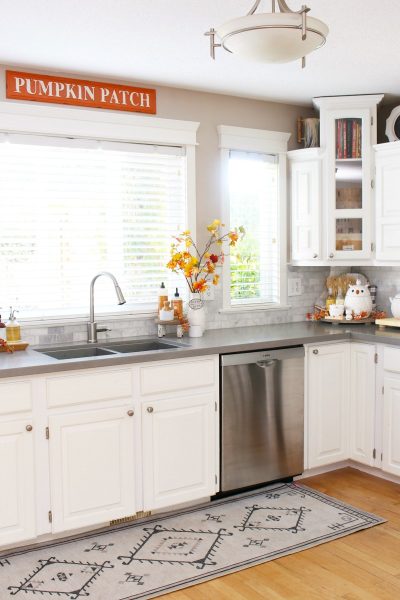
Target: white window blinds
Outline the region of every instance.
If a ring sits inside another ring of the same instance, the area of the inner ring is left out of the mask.
[[[23,316],[53,316],[87,314],[90,279],[99,271],[108,270],[116,276],[127,300],[127,305],[117,308],[113,287],[107,279],[101,277],[96,284],[96,312],[112,313],[156,307],[158,287],[163,280],[172,290],[174,283],[166,268],[172,236],[187,228],[186,175],[186,156],[183,148],[24,135],[2,134],[0,142],[0,198],[3,218],[0,239],[0,305],[17,304]]]
[[[243,239],[233,251],[230,259],[231,273],[231,305],[252,304],[279,303],[280,285],[279,228],[279,210],[278,157],[274,155],[234,151],[230,151],[229,162],[229,191],[230,227],[245,226],[246,234]]]

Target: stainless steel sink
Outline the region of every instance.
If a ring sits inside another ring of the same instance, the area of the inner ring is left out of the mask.
[[[141,340],[113,342],[94,345],[83,345],[55,347],[37,348],[36,351],[58,360],[68,360],[106,356],[129,353],[147,352],[165,350],[178,348],[182,345],[161,341],[157,339],[151,339],[149,340]]]
[[[115,352],[122,353],[128,353],[143,352],[163,350],[174,349],[181,346],[177,344],[162,341],[156,340],[123,342],[104,344],[104,348],[110,349]]]
[[[85,358],[96,357],[116,354],[113,351],[98,347],[94,346],[89,347],[61,348],[49,348],[37,349],[37,351],[55,359],[60,360],[68,360],[81,358]]]

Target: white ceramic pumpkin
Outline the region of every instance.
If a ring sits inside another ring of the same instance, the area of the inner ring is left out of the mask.
[[[367,313],[367,317],[371,314],[372,310],[372,301],[370,293],[367,285],[362,285],[360,280],[358,278],[355,285],[350,285],[346,294],[345,301],[345,309],[351,309],[355,316],[359,315],[363,312]]]

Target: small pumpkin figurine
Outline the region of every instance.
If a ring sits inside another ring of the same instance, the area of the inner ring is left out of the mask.
[[[355,285],[350,285],[346,294],[345,301],[345,309],[351,309],[354,316],[360,315],[362,313],[366,313],[366,318],[370,315],[372,311],[372,300],[368,286],[369,285],[362,285],[360,280],[358,278]]]

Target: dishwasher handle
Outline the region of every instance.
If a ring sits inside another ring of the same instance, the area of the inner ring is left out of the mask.
[[[271,367],[277,363],[277,359],[273,359],[271,360],[257,361],[256,364],[257,366],[265,369]]]
[[[262,351],[238,353],[226,354],[221,355],[220,360],[221,367],[226,367],[240,365],[244,365],[269,362],[271,360],[282,360],[298,358],[304,358],[305,351],[303,346],[295,346],[276,349],[267,349]]]

